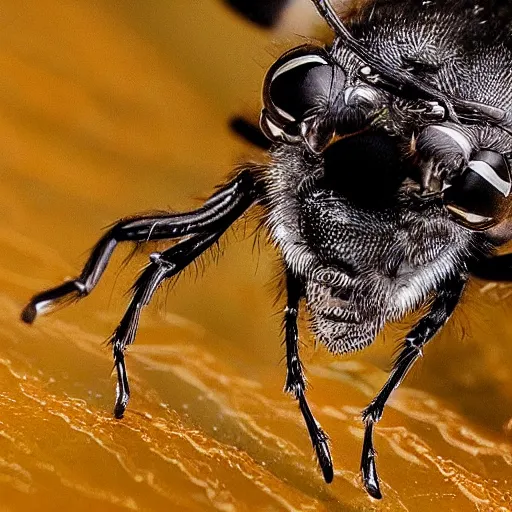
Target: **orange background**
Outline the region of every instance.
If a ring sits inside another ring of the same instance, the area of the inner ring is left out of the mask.
[[[268,34],[244,23],[218,1],[152,0],[141,2],[4,0],[0,14],[0,510],[110,510],[370,510],[451,511],[512,509],[512,339],[510,287],[474,283],[450,325],[425,352],[426,356],[391,401],[375,435],[385,499],[377,504],[362,491],[358,473],[362,434],[359,412],[383,384],[395,342],[404,329],[392,328],[362,355],[336,359],[315,348],[303,325],[304,357],[311,386],[309,393],[312,409],[331,437],[336,474],[330,487],[321,479],[297,405],[282,393],[285,372],[280,330],[280,305],[273,306],[276,252],[262,241],[255,250],[250,236],[229,234],[224,256],[198,280],[192,273],[145,311],[136,345],[128,351],[127,363],[132,385],[132,400],[122,422],[111,418],[115,383],[110,352],[104,343],[120,318],[127,300],[125,293],[146,257],[141,255],[119,272],[126,250],[119,250],[100,285],[87,300],[26,326],[17,319],[22,306],[32,294],[78,273],[86,254],[105,226],[121,216],[152,209],[196,207],[240,160],[263,156],[231,135],[225,122],[233,112],[257,115],[260,85],[265,70],[282,49],[295,45],[309,30],[311,9],[277,34]]]

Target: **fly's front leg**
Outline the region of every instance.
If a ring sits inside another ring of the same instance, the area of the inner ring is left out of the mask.
[[[147,305],[161,282],[176,275],[216,242],[225,231],[252,205],[263,196],[263,190],[259,178],[260,166],[247,167],[209,198],[200,209],[187,213],[133,218],[120,221],[108,231],[95,246],[80,276],[61,285],[34,296],[22,313],[22,320],[31,324],[39,312],[45,312],[61,302],[81,298],[90,292],[99,281],[117,244],[123,241],[143,242],[155,240],[181,238],[179,242],[164,252],[151,254],[151,262],[143,271],[132,288],[132,298],[125,314],[110,340],[113,350],[114,363],[117,373],[117,396],[114,411],[115,416],[119,418],[123,416],[130,396],[129,384],[125,362],[125,348],[134,341],[142,308]]]
[[[238,193],[233,195],[227,207],[222,212],[216,208],[218,204],[215,196],[206,203],[204,207],[211,207],[216,210],[216,222],[207,226],[206,230],[189,236],[174,246],[160,253],[153,253],[150,257],[151,262],[143,271],[132,288],[132,299],[122,319],[112,336],[110,342],[113,348],[113,356],[118,379],[114,412],[115,418],[122,418],[130,397],[129,385],[124,355],[126,347],[134,342],[142,308],[148,305],[156,290],[163,281],[177,275],[217,241],[224,232],[250,207],[257,197],[258,190],[253,181],[252,186],[242,189],[238,189]]]
[[[365,430],[361,463],[361,468],[364,485],[368,493],[376,499],[382,498],[375,462],[375,452],[373,444],[373,432],[374,424],[379,421],[382,416],[386,403],[393,390],[397,388],[415,362],[422,354],[422,349],[443,326],[448,320],[460,299],[466,280],[460,276],[446,283],[434,300],[430,310],[413,328],[406,337],[404,347],[395,362],[392,370],[384,386],[370,404],[363,412],[363,420],[365,424]]]
[[[286,279],[287,303],[285,313],[285,332],[287,375],[285,387],[285,391],[293,394],[299,403],[299,407],[303,416],[325,480],[329,484],[333,479],[333,465],[328,444],[328,437],[315,419],[310,409],[305,396],[305,390],[306,386],[302,364],[299,357],[298,346],[298,334],[297,319],[300,300],[302,296],[302,285],[288,269]]]
[[[191,263],[219,239],[224,231],[220,231],[209,234],[197,234],[160,253],[153,253],[150,258],[151,262],[143,271],[132,288],[132,298],[124,316],[110,339],[113,349],[114,362],[118,379],[114,412],[115,418],[122,418],[129,400],[130,395],[128,379],[124,356],[124,352],[127,346],[133,343],[139,323],[142,308],[148,305],[155,292],[163,281],[175,276]]]
[[[128,241],[139,243],[157,240],[180,238],[194,233],[215,232],[229,217],[233,221],[235,215],[240,215],[257,197],[261,193],[256,175],[259,169],[248,168],[242,171],[233,179],[221,188],[199,209],[186,213],[143,216],[124,219],[115,224],[95,245],[79,277],[68,281],[58,286],[42,292],[34,296],[22,311],[21,318],[25,323],[32,323],[39,314],[43,314],[53,310],[56,306],[77,300],[89,294],[99,281],[118,243]]]

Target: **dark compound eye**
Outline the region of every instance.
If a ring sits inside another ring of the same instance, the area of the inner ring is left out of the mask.
[[[453,180],[451,186],[444,191],[444,203],[457,222],[472,229],[478,230],[485,229],[497,224],[505,218],[510,211],[511,199],[512,178],[508,161],[502,154],[491,150],[483,150],[478,152],[459,176]]]
[[[284,121],[294,122],[302,120],[309,112],[325,103],[328,99],[332,81],[332,68],[322,56],[315,54],[295,55],[278,67],[270,78],[268,93],[268,98],[270,102],[270,108],[276,112]]]
[[[283,139],[287,141],[298,140],[301,133],[300,124],[307,118],[320,114],[325,111],[336,92],[341,90],[345,81],[342,72],[331,63],[327,54],[322,48],[307,45],[296,48],[285,54],[271,67],[266,76],[264,84],[263,95],[264,108],[261,120],[261,128],[270,139]]]

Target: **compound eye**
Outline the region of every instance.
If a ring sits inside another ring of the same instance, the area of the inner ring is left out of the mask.
[[[471,229],[478,230],[486,229],[497,224],[505,218],[511,209],[511,200],[512,178],[508,160],[500,153],[490,150],[483,150],[478,152],[459,176],[453,180],[450,187],[445,190],[443,197],[445,206],[457,222]]]
[[[271,67],[266,76],[264,84],[263,95],[264,108],[261,120],[261,128],[270,139],[283,139],[289,141],[300,137],[300,124],[307,118],[324,111],[328,105],[333,92],[334,78],[334,66],[330,61],[326,52],[321,48],[306,45],[294,49],[286,53]],[[337,88],[342,88],[344,81],[336,84]]]

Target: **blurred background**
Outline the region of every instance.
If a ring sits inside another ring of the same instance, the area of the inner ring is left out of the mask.
[[[261,83],[266,69],[283,50],[326,32],[307,1],[291,3],[277,30],[263,30],[239,17],[220,0],[76,1],[72,2],[4,0],[0,12],[0,510],[122,510],[390,510],[512,510],[512,287],[473,282],[457,314],[391,400],[375,436],[385,500],[376,503],[362,491],[358,470],[362,436],[360,412],[381,386],[404,326],[392,326],[364,354],[336,359],[315,345],[304,324],[301,332],[311,408],[331,437],[336,479],[329,487],[322,480],[296,403],[282,392],[285,374],[280,328],[282,303],[275,304],[278,254],[263,239],[254,244],[252,226],[227,234],[223,257],[209,265],[203,277],[192,272],[144,312],[136,344],[127,351],[133,396],[124,419],[116,422],[111,415],[115,392],[110,350],[104,344],[125,310],[126,292],[147,256],[141,254],[122,269],[129,248],[119,249],[101,283],[88,300],[40,319],[31,328],[19,322],[19,311],[32,294],[79,273],[88,251],[107,225],[125,215],[157,209],[194,209],[239,162],[265,158],[262,153],[235,137],[228,129],[228,118],[238,113],[257,120]]]

